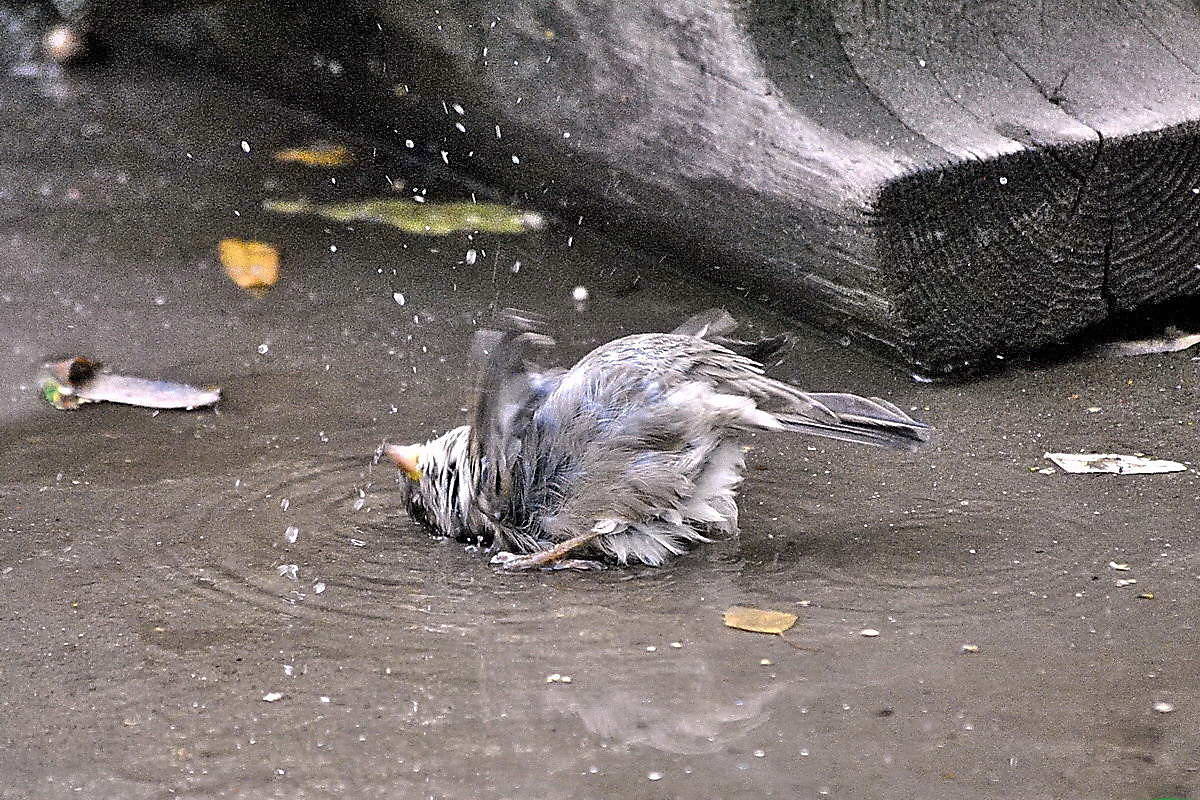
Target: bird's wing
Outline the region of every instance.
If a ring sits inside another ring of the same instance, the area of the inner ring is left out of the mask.
[[[554,340],[542,332],[543,326],[540,320],[522,312],[506,309],[498,314],[494,328],[479,331],[473,340],[471,356],[478,372],[470,445],[470,459],[477,465],[476,502],[479,509],[494,520],[513,492],[512,479],[515,464],[522,456],[533,415],[561,377],[562,371],[543,368],[537,361],[554,345]]]
[[[615,366],[583,373],[569,373],[537,409],[527,433],[525,449],[512,479],[519,490],[512,493],[527,506],[510,508],[511,519],[526,519],[551,540],[559,540],[579,535],[602,521],[611,533],[629,524],[671,515],[695,493],[694,480],[722,438],[719,432],[723,425],[714,418],[725,410],[694,401],[700,389],[706,399],[713,393],[701,384],[667,384],[628,367]]]
[[[719,393],[749,398],[762,410],[772,415],[789,429],[800,430],[829,438],[909,449],[919,446],[929,439],[929,428],[886,401],[846,394],[806,392],[793,385],[768,376],[758,361],[719,343],[695,336],[672,334],[634,334],[599,347],[573,367],[566,381],[579,380],[583,375],[615,368],[624,368],[661,381],[668,387],[691,382],[704,383]]]

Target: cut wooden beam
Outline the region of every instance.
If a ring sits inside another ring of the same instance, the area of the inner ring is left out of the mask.
[[[255,1],[208,5],[137,21],[138,34],[186,51],[275,92],[427,154],[494,186],[647,251],[673,254],[675,265],[740,288],[794,317],[891,356],[919,374],[944,375],[1058,343],[1119,312],[1200,292],[1200,238],[1196,224],[1200,182],[1200,11],[1172,0],[1124,3],[1001,4],[952,0],[749,0],[620,0],[586,3],[557,0],[469,0],[439,9],[395,0],[359,0],[332,12],[313,0],[299,0],[283,8]]]

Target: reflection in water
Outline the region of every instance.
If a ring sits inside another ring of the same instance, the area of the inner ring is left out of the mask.
[[[578,716],[586,729],[609,745],[624,748],[644,746],[668,753],[694,755],[716,752],[741,739],[768,720],[778,697],[785,691],[789,683],[779,683],[760,689],[745,689],[742,681],[731,682],[728,675],[715,674],[707,654],[699,653],[665,660],[653,671],[644,668],[626,676],[620,683],[591,689],[583,686],[568,692],[549,692],[544,696],[547,707],[559,713]]]

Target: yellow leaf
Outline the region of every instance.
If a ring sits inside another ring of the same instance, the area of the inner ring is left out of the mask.
[[[278,151],[274,155],[275,161],[297,163],[315,167],[330,168],[344,166],[352,162],[353,158],[350,149],[343,145],[323,142],[319,142],[303,148],[290,148]]]
[[[779,634],[791,628],[797,620],[797,615],[784,612],[757,609],[748,607],[732,606],[724,612],[724,624],[729,627],[748,631],[775,634]]]
[[[250,290],[270,287],[278,281],[280,260],[278,250],[270,244],[256,241],[227,238],[219,243],[219,256],[229,278],[241,288]]]

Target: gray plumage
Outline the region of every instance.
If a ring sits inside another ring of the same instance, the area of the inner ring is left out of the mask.
[[[576,548],[621,563],[660,565],[699,542],[737,533],[736,494],[745,468],[738,434],[751,430],[795,431],[864,444],[913,450],[929,439],[930,429],[885,400],[838,393],[809,393],[766,375],[760,361],[774,356],[788,343],[784,336],[752,343],[725,338],[737,325],[727,313],[713,309],[690,319],[670,334],[635,334],[601,345],[567,371],[541,368],[537,361],[553,343],[536,321],[511,310],[502,314],[499,329],[478,333],[472,351],[480,373],[472,425],[459,427],[423,445],[391,449],[389,455],[409,472],[405,497],[411,517],[446,535],[529,556],[508,559],[508,567],[540,566]]]

